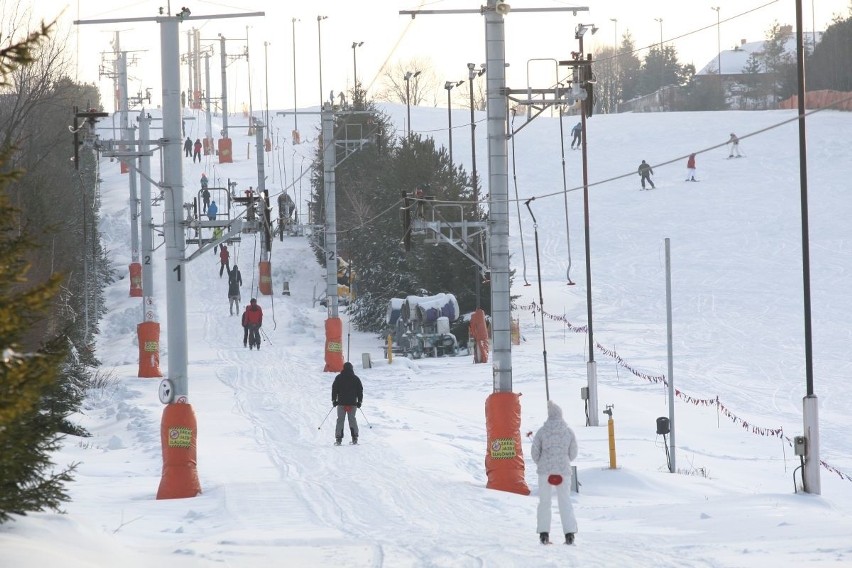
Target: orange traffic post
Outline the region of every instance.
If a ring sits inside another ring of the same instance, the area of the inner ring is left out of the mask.
[[[262,295],[272,295],[271,261],[259,261],[259,290]]]
[[[192,406],[187,403],[172,403],[165,406],[161,424],[161,439],[163,458],[162,475],[156,499],[170,499],[194,497],[202,493],[197,472],[197,424]]]
[[[615,436],[614,433],[614,422],[612,414],[613,405],[607,405],[606,409],[603,412],[609,416],[608,421],[609,456],[610,464],[610,469],[617,469],[616,458]]]
[[[137,333],[139,349],[139,363],[138,376],[142,378],[158,378],[163,376],[159,368],[159,346],[160,326],[159,322],[149,321],[137,324]]]
[[[222,138],[218,140],[219,163],[233,163],[232,144],[232,139],[228,138]]]
[[[129,265],[130,285],[130,297],[143,297],[142,272],[142,267],[140,262],[134,262]]]
[[[520,429],[521,417],[520,394],[511,392],[495,392],[488,396],[486,403],[487,452],[485,461],[487,477],[487,488],[527,495],[531,492],[525,482],[525,467],[521,444]]]
[[[325,333],[326,337],[325,346],[325,364],[324,371],[338,373],[342,371],[344,362],[343,353],[342,330],[343,332],[342,320],[339,318],[328,318],[325,322]]]

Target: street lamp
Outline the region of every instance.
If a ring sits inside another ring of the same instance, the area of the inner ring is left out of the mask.
[[[318,68],[319,72],[319,85],[321,96],[320,103],[321,110],[324,102],[324,98],[322,82],[322,53],[321,30],[321,21],[327,19],[327,16],[317,15],[318,37],[318,56],[319,64]]]
[[[296,53],[295,30],[295,23],[300,20],[296,18],[292,18],[291,22],[292,24],[292,40],[293,62],[293,73],[294,113],[294,131],[298,131],[298,120],[296,78]]]
[[[617,18],[612,18],[610,19],[614,24],[614,59],[615,57],[613,84],[612,89],[613,109],[617,114],[618,101],[617,88],[619,81],[618,72],[619,68],[618,45],[617,22],[618,22]]]
[[[723,84],[722,79],[721,58],[720,35],[720,7],[711,7],[712,10],[716,11],[717,15],[717,50],[718,54],[717,58],[717,69],[719,76],[719,83],[721,88]]]
[[[357,68],[356,49],[364,44],[364,41],[358,42],[353,41],[351,46],[353,51],[353,80],[354,88],[357,92],[357,87],[358,83],[357,78]]]
[[[451,81],[446,81],[444,87],[447,91],[448,109],[448,125],[449,147],[449,153],[450,163],[453,164],[452,126],[451,109],[451,95],[450,93],[453,88],[462,84],[464,80],[455,82]]]
[[[655,21],[659,22],[660,26],[660,66],[661,70],[660,74],[661,80],[660,85],[660,89],[662,89],[664,81],[664,65],[663,42],[663,30],[662,26],[663,20],[662,18],[655,18]]]
[[[475,207],[478,207],[478,186],[476,164],[475,135],[474,103],[473,86],[474,79],[486,73],[486,68],[485,64],[481,64],[479,70],[476,70],[474,63],[467,63],[469,74],[469,87],[470,109],[471,140],[472,160],[472,170],[471,178],[473,189],[473,198]]]
[[[410,126],[411,122],[410,115],[410,80],[420,75],[421,71],[411,72],[412,71],[407,71],[404,76],[404,78],[406,85],[406,94],[407,116],[407,125],[406,138],[410,137],[410,133],[411,129]]]
[[[589,426],[599,426],[596,367],[594,356],[595,344],[593,334],[592,288],[591,275],[590,244],[590,225],[587,151],[586,104],[580,104],[583,189],[586,283],[588,342],[589,346],[587,368],[588,400],[589,409],[587,421]],[[579,62],[585,59],[584,52],[583,37],[590,29],[593,35],[598,29],[593,25],[578,24],[575,33],[575,39],[579,40]],[[591,71],[586,67],[579,67],[579,86],[582,92],[588,79],[587,73]]]

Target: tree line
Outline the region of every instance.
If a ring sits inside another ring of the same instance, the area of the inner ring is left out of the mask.
[[[98,231],[97,161],[92,149],[80,148],[78,170],[71,158],[74,154],[71,132],[75,107],[101,109],[99,94],[94,85],[79,84],[70,78],[66,38],[56,38],[55,24],[42,24],[38,30],[28,32],[19,13],[3,20],[8,33],[5,47],[0,48],[0,351],[4,354],[0,361],[0,524],[32,511],[58,510],[68,498],[64,485],[71,480],[74,464],[54,464],[52,455],[66,434],[88,435],[73,419],[88,389],[100,376],[93,342],[104,307],[102,289],[114,279]]]

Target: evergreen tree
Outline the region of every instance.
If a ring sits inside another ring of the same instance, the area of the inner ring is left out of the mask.
[[[771,105],[774,109],[777,102],[795,92],[795,80],[792,81],[792,92],[791,88],[791,75],[795,78],[795,62],[791,54],[786,51],[786,46],[789,35],[788,27],[782,27],[776,20],[766,33],[766,39],[763,44],[763,49],[761,60],[767,78],[766,93],[770,100]]]
[[[623,34],[621,44],[619,48],[618,65],[618,71],[620,86],[621,101],[627,101],[640,96],[639,86],[640,78],[642,73],[640,60],[635,54],[636,49],[634,41],[629,30]]]
[[[72,467],[56,472],[49,455],[58,448],[60,438],[58,433],[64,416],[45,408],[45,401],[59,385],[59,371],[66,354],[62,340],[54,340],[35,352],[20,351],[20,341],[27,330],[38,322],[58,290],[60,282],[58,274],[43,283],[24,288],[28,264],[24,257],[33,244],[25,233],[19,233],[16,221],[19,213],[9,205],[6,195],[0,191],[0,302],[0,393],[0,523],[10,520],[11,515],[57,508],[68,499],[63,483],[70,481]],[[0,175],[0,190],[17,177],[15,172]],[[0,166],[8,160],[8,151],[0,156]]]
[[[66,337],[45,333],[51,326],[44,323],[60,285],[59,272],[43,278],[28,274],[35,244],[28,231],[29,219],[21,210],[12,206],[9,195],[21,196],[21,192],[9,192],[22,181],[22,171],[13,167],[12,158],[23,153],[7,142],[14,138],[12,131],[4,127],[4,141],[0,155],[0,354],[0,497],[0,523],[9,521],[13,515],[48,509],[58,510],[62,502],[69,500],[64,488],[75,466],[57,470],[49,455],[58,448],[61,432],[70,429],[66,419],[80,393],[71,395],[64,388],[70,384],[62,380],[62,368],[68,354]],[[36,60],[36,50],[49,34],[51,26],[43,25],[41,30],[33,33],[25,40],[0,50],[0,87],[8,88],[7,77]],[[42,331],[37,342],[34,334]],[[71,407],[65,405],[71,399]]]
[[[742,70],[744,76],[744,90],[742,94],[743,101],[740,108],[744,110],[753,109],[763,100],[764,89],[762,88],[763,82],[762,65],[761,67],[760,56],[756,53],[752,53],[749,57],[745,66]],[[761,104],[760,108],[766,108]]]
[[[403,191],[411,195],[418,185],[428,185],[427,195],[435,200],[426,209],[428,215],[446,221],[474,220],[478,217],[470,205],[462,210],[457,203],[472,200],[469,176],[451,163],[445,149],[436,147],[433,139],[413,134],[408,138],[389,138],[384,133],[393,131],[389,119],[372,105],[365,103],[370,114],[342,114],[336,120],[337,164],[335,179],[337,212],[337,249],[340,256],[349,262],[355,275],[356,301],[348,308],[352,323],[359,329],[380,332],[384,330],[387,306],[392,298],[448,292],[455,294],[463,311],[475,309],[478,273],[469,259],[448,245],[423,246],[421,235],[414,236],[412,250],[407,252],[402,248],[403,230],[400,213],[404,204]],[[313,199],[320,223],[324,218],[322,162],[320,152],[312,180]],[[371,142],[351,152],[343,134],[351,131],[356,124],[362,124],[364,137]],[[323,234],[315,234],[313,243],[320,263],[325,264]],[[484,309],[490,306],[490,292],[487,286],[482,286],[480,293]],[[341,216],[342,211],[352,212]]]
[[[849,65],[849,55],[852,51],[852,16],[844,19],[837,18],[825,31],[820,42],[813,51],[807,62],[807,81],[809,90],[831,89],[847,92],[852,91],[852,69]]]

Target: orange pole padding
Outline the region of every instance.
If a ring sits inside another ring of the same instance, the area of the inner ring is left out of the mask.
[[[169,499],[194,497],[202,493],[197,473],[197,427],[195,415],[191,405],[187,403],[173,403],[165,406],[161,424],[161,439],[163,459],[162,475],[156,499]]]
[[[158,322],[150,321],[137,324],[137,333],[139,349],[139,365],[138,376],[144,378],[158,378],[163,376],[159,368],[159,347],[160,325]]]
[[[271,261],[259,261],[259,290],[262,295],[272,295]]]
[[[339,318],[328,318],[325,322],[325,333],[326,337],[325,350],[325,364],[324,371],[338,373],[342,371],[344,362],[343,353],[342,330],[343,332],[342,320]]]
[[[130,297],[143,297],[142,280],[142,268],[141,263],[134,262],[129,265],[130,283]]]
[[[121,174],[125,174],[129,173],[130,169],[129,165],[124,161],[120,161],[120,172]]]
[[[233,163],[232,144],[232,139],[228,138],[222,138],[218,140],[218,145],[219,163]]]
[[[470,320],[469,331],[470,337],[474,338],[474,363],[487,363],[489,351],[489,335],[484,311],[479,307],[472,315]]]
[[[525,482],[525,465],[522,451],[520,429],[521,420],[520,393],[500,392],[489,395],[486,402],[487,451],[485,461],[487,478],[487,488],[527,495],[531,492]]]

